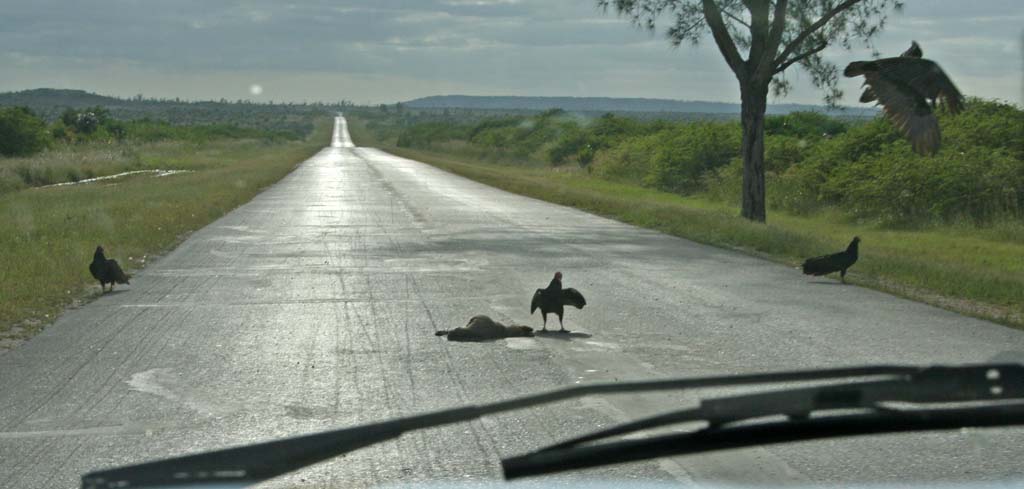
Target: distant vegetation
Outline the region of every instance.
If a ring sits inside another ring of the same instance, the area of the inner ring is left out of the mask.
[[[734,103],[644,98],[580,97],[483,96],[444,95],[419,98],[402,103],[408,109],[462,109],[485,110],[519,110],[540,111],[558,109],[574,112],[616,113],[621,112],[713,114],[740,115],[740,104]],[[838,114],[841,109],[830,109],[824,106],[801,104],[772,104],[767,107],[767,114],[785,114],[798,111],[827,111]],[[859,113],[874,114],[876,109],[858,109]]]
[[[334,112],[325,105],[283,105],[207,102],[195,103],[137,98],[132,100],[119,99],[70,90],[44,90],[0,94],[0,104],[23,102],[24,106],[0,107],[0,193],[31,187],[76,181],[123,172],[151,168],[138,156],[141,146],[165,141],[200,145],[219,140],[246,140],[267,144],[304,139],[312,130],[314,119]]]
[[[291,134],[293,138],[304,137],[312,132],[315,117],[351,106],[350,102],[340,101],[336,104],[314,103],[257,103],[245,100],[190,101],[178,99],[147,98],[141,95],[129,98],[121,98],[99,95],[79,90],[49,89],[34,89],[18,92],[0,93],[0,107],[26,107],[50,124],[59,120],[68,109],[79,111],[99,106],[108,111],[111,118],[123,121],[148,120],[165,122],[172,125],[224,125]]]
[[[967,112],[956,117],[940,117],[944,137],[942,150],[934,157],[919,157],[884,118],[856,121],[838,119],[819,113],[801,112],[769,117],[766,123],[766,163],[769,207],[799,215],[838,211],[848,218],[898,226],[967,222],[980,225],[1003,220],[1019,221],[1024,215],[1024,111],[1002,102],[969,99]],[[645,186],[686,196],[697,195],[720,202],[737,203],[743,174],[739,153],[741,130],[736,121],[701,121],[693,122],[643,121],[612,114],[587,119],[561,110],[550,110],[539,114],[481,118],[431,114],[366,113],[366,126],[380,141],[389,141],[399,147],[433,150],[494,162],[533,166],[578,166],[601,178]]]

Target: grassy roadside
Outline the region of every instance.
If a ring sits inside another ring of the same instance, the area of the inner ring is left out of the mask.
[[[804,258],[844,248],[853,235],[862,237],[861,258],[848,277],[854,283],[940,306],[952,310],[1024,329],[1024,243],[1008,240],[986,239],[974,230],[946,227],[920,231],[893,230],[847,222],[835,216],[798,217],[775,211],[770,214],[768,225],[755,224],[738,217],[736,209],[718,203],[595,178],[582,172],[479,163],[462,156],[396,147],[388,141],[377,141],[358,119],[352,118],[348,127],[356,144],[378,147],[508,191],[578,208],[614,219],[708,244],[736,249],[795,266]]]
[[[0,269],[0,347],[31,336],[70,304],[98,295],[100,291],[87,269],[96,245],[100,244],[129,271],[143,267],[147,257],[165,252],[190,232],[198,229],[249,200],[261,190],[286,175],[298,164],[325,146],[330,141],[331,121],[326,118],[317,121],[314,132],[306,140],[272,143],[248,140],[216,140],[199,144],[180,142],[163,142],[142,145],[135,150],[144,167],[189,171],[165,177],[145,175],[88,184],[48,188],[29,188],[0,195],[0,249],[4,250],[4,264]]]

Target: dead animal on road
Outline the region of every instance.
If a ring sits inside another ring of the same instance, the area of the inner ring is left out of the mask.
[[[110,291],[113,291],[115,282],[119,284],[129,284],[130,276],[126,275],[115,259],[106,259],[102,245],[97,247],[95,251],[93,260],[89,267],[92,276],[100,282],[103,293],[107,292],[104,284],[110,283]]]
[[[466,326],[450,330],[442,330],[435,332],[436,336],[447,336],[448,341],[458,341],[465,342],[495,340],[510,337],[533,337],[533,328],[522,325],[505,325],[492,319],[485,315],[478,315],[471,318]]]
[[[845,276],[847,269],[857,262],[858,258],[860,237],[854,237],[848,246],[846,250],[836,253],[807,259],[802,265],[802,270],[804,274],[818,276],[826,275],[835,272],[840,272],[842,282],[845,283]]]
[[[564,306],[569,305],[581,309],[586,305],[586,301],[582,294],[576,289],[570,288],[563,289],[561,283],[562,273],[557,271],[546,289],[537,289],[531,301],[531,316],[538,308],[542,311],[543,322],[544,320],[542,331],[546,331],[546,320],[547,314],[552,313],[557,314],[560,324],[560,332],[567,332],[563,324]]]

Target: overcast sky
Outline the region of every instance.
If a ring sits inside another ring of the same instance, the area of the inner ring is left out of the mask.
[[[655,34],[637,30],[616,15],[599,11],[594,0],[447,0],[285,1],[149,0],[0,0],[0,92],[42,87],[79,88],[104,94],[216,99],[357,101],[363,103],[392,102],[436,94],[650,97],[694,100],[737,101],[738,85],[710,39],[696,47],[671,48],[661,29]],[[938,61],[966,94],[1008,100],[1022,106],[1024,0],[907,0],[903,13],[894,13],[876,45],[881,52],[896,55],[914,39],[922,44],[926,57]],[[797,66],[786,73],[796,86],[785,102],[818,103],[822,97]],[[825,55],[839,65],[870,57],[870,49],[858,46],[852,51],[830,48]],[[843,80],[847,104],[855,104],[859,81]],[[253,96],[253,85],[260,85],[262,93]]]

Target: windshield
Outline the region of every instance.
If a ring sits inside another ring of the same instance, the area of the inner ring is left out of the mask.
[[[0,2],[0,251],[0,487],[76,487],[84,473],[502,401],[577,386],[849,367],[1014,364],[1024,359],[1024,98],[1020,63],[1024,6],[1014,1],[520,1]],[[761,444],[575,469],[506,483],[503,461],[641,419],[708,406],[721,399],[813,384],[786,382],[778,385],[596,394],[411,431],[276,477],[258,487],[697,486],[985,487],[1022,482],[1019,427],[977,427]],[[690,433],[721,420],[704,416],[615,436],[614,443]]]

